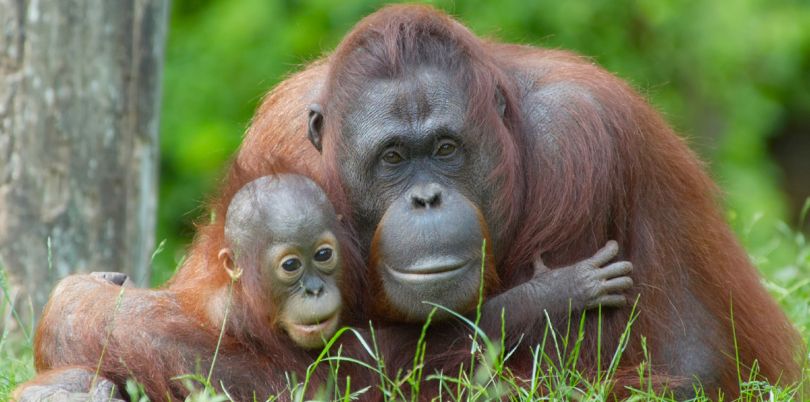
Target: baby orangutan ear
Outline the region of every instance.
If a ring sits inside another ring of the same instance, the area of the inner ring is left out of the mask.
[[[233,253],[231,249],[226,247],[220,250],[218,254],[218,258],[223,267],[228,274],[230,278],[234,281],[238,280],[241,275],[242,271],[236,267]]]

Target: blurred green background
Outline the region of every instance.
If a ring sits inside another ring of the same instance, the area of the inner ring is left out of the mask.
[[[763,267],[780,266],[778,275],[796,276],[791,261],[780,261],[779,244],[774,244],[774,230],[799,226],[799,214],[810,191],[810,2],[761,0],[709,1],[543,1],[505,0],[495,1],[443,1],[431,3],[457,17],[479,34],[511,42],[572,50],[586,56],[631,83],[653,103],[702,156],[724,192],[731,223]],[[288,74],[332,49],[358,20],[385,3],[373,1],[173,0],[163,90],[158,241],[165,240],[165,248],[156,256],[152,283],[161,284],[172,275],[194,232],[193,222],[202,216],[201,204],[214,189],[228,159],[237,147],[260,97]],[[785,258],[797,258],[795,253],[785,253]]]

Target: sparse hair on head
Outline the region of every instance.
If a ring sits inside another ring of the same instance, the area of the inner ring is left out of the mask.
[[[286,210],[293,209],[305,211],[307,215],[324,214],[335,217],[335,213],[324,191],[312,180],[302,175],[287,173],[264,176],[249,182],[234,194],[227,209],[224,228],[226,241],[233,248],[240,250],[240,246],[253,247],[256,240],[268,240],[267,236],[272,235],[272,223],[279,215],[283,215]]]

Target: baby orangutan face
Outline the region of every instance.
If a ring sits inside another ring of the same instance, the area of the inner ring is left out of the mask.
[[[305,348],[316,348],[324,345],[337,331],[342,303],[338,282],[341,269],[341,259],[336,233],[338,220],[333,208],[320,187],[306,177],[290,174],[261,177],[243,187],[232,200],[227,212],[225,233],[227,242],[233,247],[220,250],[220,260],[231,275],[237,267],[243,269],[247,281],[252,275],[257,278],[263,293],[268,320],[282,330],[299,346]]]
[[[273,279],[270,284],[272,288],[272,294],[285,301],[277,319],[278,323],[297,344],[306,348],[322,346],[324,340],[328,340],[336,331],[341,304],[341,298],[335,279],[339,264],[337,256],[337,243],[333,233],[327,230],[317,237],[312,245],[303,247],[293,243],[276,243],[267,253],[263,271],[272,275]]]

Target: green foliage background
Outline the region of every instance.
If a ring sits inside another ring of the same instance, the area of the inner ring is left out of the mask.
[[[725,192],[730,219],[749,249],[759,249],[761,268],[803,266],[783,259],[796,257],[796,253],[779,253],[779,245],[773,245],[775,222],[797,216],[795,201],[792,209],[782,190],[783,175],[769,153],[770,140],[798,127],[810,127],[810,2],[781,0],[692,1],[637,0],[553,1],[502,0],[498,1],[438,1],[432,3],[458,17],[479,34],[507,41],[576,51],[630,82],[661,110],[672,125],[687,138],[708,163],[712,173]],[[261,96],[291,72],[332,49],[356,21],[385,4],[377,1],[173,0],[168,42],[161,127],[161,160],[158,241],[166,239],[166,248],[157,256],[152,282],[159,285],[171,276],[193,233],[192,221],[201,218],[203,201],[213,190],[228,158],[235,150]],[[798,135],[810,136],[808,129]]]

